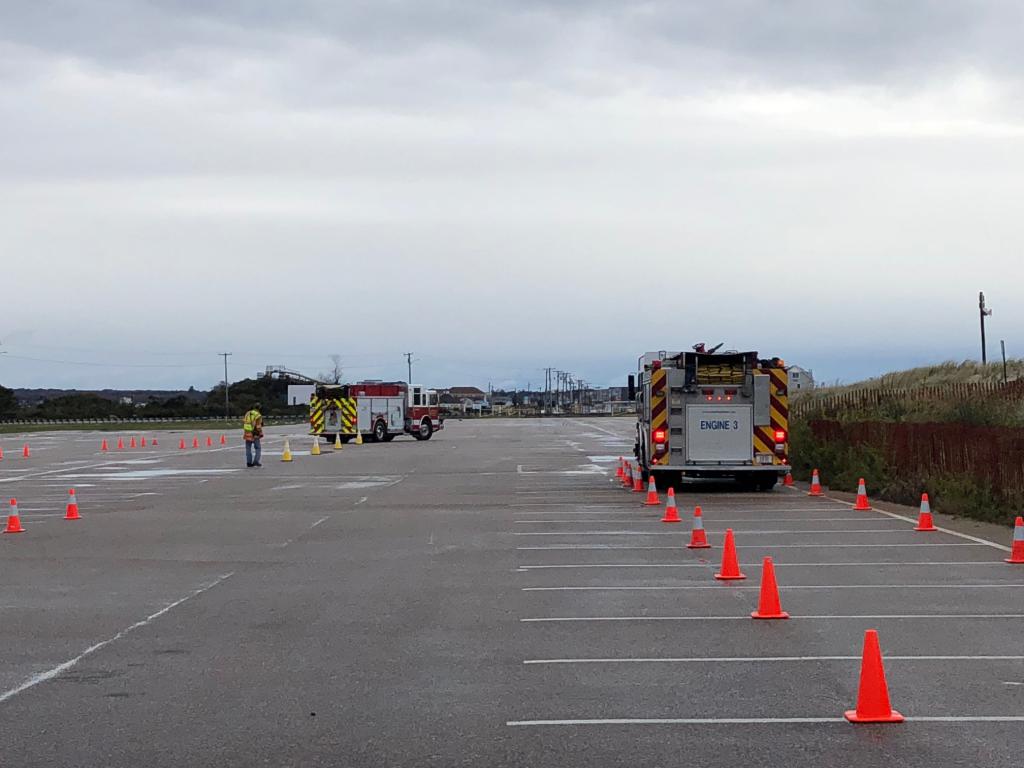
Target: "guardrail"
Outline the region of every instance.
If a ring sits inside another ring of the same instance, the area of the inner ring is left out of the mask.
[[[197,416],[195,417],[149,417],[94,419],[12,419],[0,420],[0,425],[11,425],[26,426],[96,424],[141,424],[164,423],[219,422],[235,420],[222,417],[208,416]],[[288,422],[301,423],[307,420],[303,414],[299,416],[264,416],[264,422]],[[241,426],[241,416],[236,419]]]

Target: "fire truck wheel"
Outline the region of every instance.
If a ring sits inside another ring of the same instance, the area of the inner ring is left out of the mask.
[[[384,442],[391,442],[396,436],[396,434],[392,433],[388,433],[384,438]]]
[[[386,424],[382,421],[377,421],[374,426],[373,435],[374,442],[383,442],[387,436],[387,429]]]
[[[434,432],[431,420],[426,418],[421,422],[417,437],[421,440],[429,440]]]

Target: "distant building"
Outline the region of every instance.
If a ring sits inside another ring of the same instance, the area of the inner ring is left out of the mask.
[[[482,390],[476,387],[470,386],[466,387],[454,387],[438,389],[439,403],[446,411],[460,411],[464,413],[475,410],[479,412],[489,407],[487,394]]]
[[[287,403],[292,406],[309,404],[310,398],[314,393],[315,385],[311,384],[289,384],[287,388]]]
[[[798,366],[789,366],[787,370],[788,374],[789,390],[791,394],[806,390],[812,390],[815,386],[814,381],[813,372]]]

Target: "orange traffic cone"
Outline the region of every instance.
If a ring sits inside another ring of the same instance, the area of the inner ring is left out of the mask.
[[[622,486],[628,490],[632,487],[633,482],[632,475],[632,465],[628,462],[626,462],[622,479]]]
[[[101,449],[100,447],[101,452],[106,452],[109,450],[108,447],[108,443],[106,439],[103,439],[101,443]]]
[[[153,447],[157,447],[158,445],[158,439],[155,437],[154,437],[151,444]]]
[[[632,492],[637,493],[643,493],[644,491],[642,483],[642,473],[638,466],[636,471],[633,476],[633,483]]]
[[[854,506],[854,510],[863,511],[871,511],[871,507],[867,497],[865,482],[863,478],[859,479],[856,502]]]
[[[646,506],[660,506],[660,501],[657,492],[655,479],[653,473],[649,474],[647,495],[644,504]]]
[[[206,447],[212,447],[213,445],[212,437],[211,436],[207,436],[206,441]]]
[[[777,583],[775,578],[773,562],[771,557],[767,556],[763,560],[760,596],[758,609],[750,615],[755,619],[789,619],[789,614],[782,611]]]
[[[122,451],[125,447],[124,443],[123,438],[119,437],[118,440],[117,445],[117,449]]]
[[[820,482],[818,470],[814,469],[812,473],[812,477],[810,489],[807,496],[822,496],[823,494]]]
[[[923,493],[921,499],[918,525],[913,529],[916,531],[937,531],[938,529],[934,524],[930,508],[928,493]]]
[[[3,451],[1,447],[0,450],[0,460],[3,460]]]
[[[1024,517],[1017,516],[1015,522],[1012,544],[1011,557],[1004,560],[1008,563],[1015,564],[1024,564]]]
[[[16,499],[12,498],[10,501],[10,510],[8,515],[6,528],[4,533],[19,533],[24,532],[24,528],[21,525],[19,513]]]
[[[181,438],[179,442],[179,450],[182,450],[186,448],[186,443],[184,438]]]
[[[198,437],[194,437],[192,443],[192,448],[199,448],[199,442]]]
[[[69,499],[66,508],[65,520],[76,520],[80,519],[79,511],[76,497],[74,488],[69,489]]]
[[[720,580],[737,580],[744,579],[747,577],[740,571],[732,528],[726,530],[724,540],[724,546],[722,563],[719,573],[714,574],[714,578]]]
[[[787,472],[784,479],[783,485],[786,487],[790,487],[794,486],[794,480],[791,472]]]
[[[625,463],[623,457],[620,456],[618,460],[618,465],[615,477],[621,481],[624,475],[624,465]]]
[[[695,507],[693,518],[690,543],[686,546],[689,548],[710,548],[711,546],[707,540],[704,528],[701,508],[699,505]]]
[[[844,712],[848,721],[856,723],[901,723],[905,718],[891,707],[877,632],[874,628],[865,631],[858,696],[856,709]]]
[[[130,440],[129,447],[134,449],[138,447],[135,437],[133,436]]]
[[[23,445],[22,455],[25,459],[30,458],[31,453],[29,445],[27,443]]]
[[[226,436],[222,434],[220,437],[220,445],[226,445],[227,443]]]
[[[147,442],[145,437],[143,436],[140,441],[140,445],[141,447],[145,447],[147,446]]]
[[[680,523],[681,521],[676,504],[674,490],[673,486],[668,488],[667,495],[667,499],[665,513],[662,519],[662,523]]]

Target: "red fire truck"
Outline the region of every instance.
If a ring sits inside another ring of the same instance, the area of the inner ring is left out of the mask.
[[[342,442],[347,443],[359,433],[377,442],[389,442],[398,434],[406,433],[419,440],[429,440],[433,433],[443,428],[437,392],[420,386],[411,386],[404,382],[365,381],[351,384],[318,384],[310,400],[310,414],[311,434],[322,436],[333,443],[334,435],[339,435]]]

